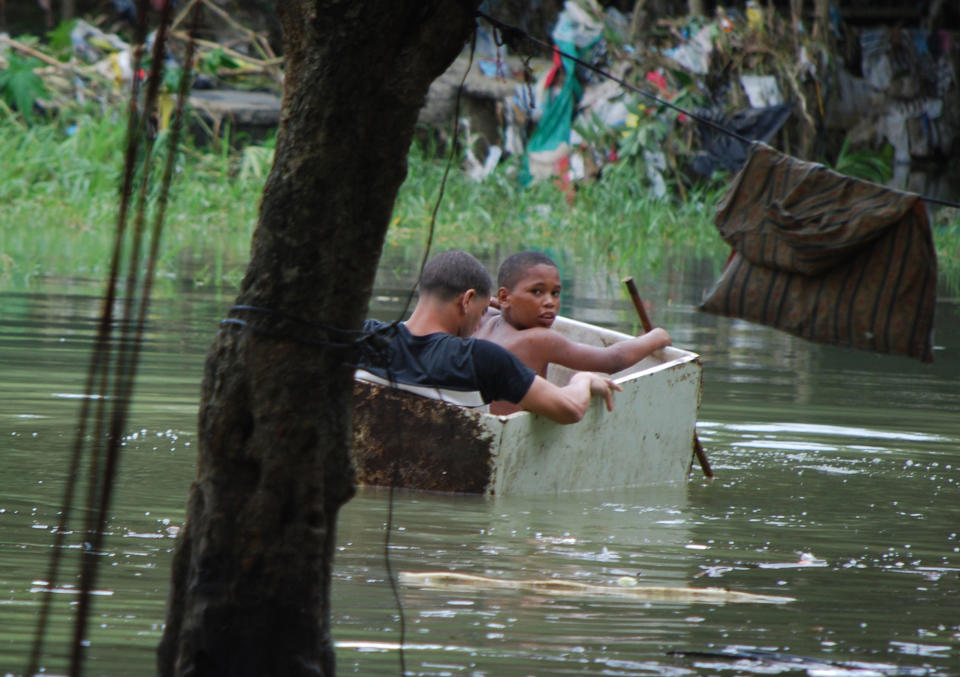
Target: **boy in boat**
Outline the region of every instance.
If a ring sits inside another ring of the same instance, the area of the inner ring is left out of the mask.
[[[375,347],[361,352],[356,378],[382,384],[392,384],[403,389],[469,406],[480,406],[495,400],[502,400],[560,423],[572,423],[580,420],[586,412],[593,396],[602,397],[610,411],[613,407],[613,391],[621,388],[609,379],[594,373],[575,373],[567,386],[559,387],[549,382],[502,347],[492,342],[471,337],[489,306],[492,282],[485,268],[473,256],[461,251],[449,251],[436,255],[424,268],[420,283],[420,295],[413,313],[406,322],[393,324],[370,319],[365,322],[363,331],[387,337],[388,341],[380,355],[375,354]]]
[[[553,363],[577,370],[613,373],[631,366],[656,350],[671,345],[670,335],[659,327],[640,336],[604,347],[589,346],[572,341],[550,329],[560,309],[562,287],[557,266],[551,258],[539,252],[525,251],[509,256],[500,266],[496,302],[500,312],[490,311],[484,318],[475,336],[492,341],[506,348],[540,376],[545,378],[548,363]],[[499,401],[491,406],[491,413],[506,414],[518,410],[508,402]]]

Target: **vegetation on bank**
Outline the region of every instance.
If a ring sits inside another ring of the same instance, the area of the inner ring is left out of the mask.
[[[718,271],[729,251],[712,225],[715,206],[726,186],[723,181],[684,190],[685,198],[655,198],[638,176],[642,170],[621,162],[599,180],[573,189],[545,181],[523,188],[517,180],[518,164],[510,160],[480,183],[453,167],[438,209],[432,247],[436,250],[459,246],[493,262],[519,247],[535,247],[561,253],[579,263],[619,275],[652,273],[693,260],[709,260]],[[38,276],[101,277],[107,272],[116,222],[125,128],[123,113],[113,109],[77,115],[73,120],[27,125],[0,111],[0,217],[0,285],[22,287]],[[205,285],[236,285],[243,274],[264,181],[272,161],[272,144],[233,146],[224,140],[202,149],[188,143],[181,149],[164,231],[158,276]],[[423,253],[446,162],[415,146],[410,155],[408,177],[399,194],[387,239],[386,254],[416,261]],[[960,289],[960,212],[942,208],[933,218],[942,280],[950,290]],[[156,147],[162,160],[163,132]]]
[[[563,255],[565,261],[618,275],[646,275],[700,260],[719,271],[729,251],[713,227],[714,209],[730,178],[724,175],[692,187],[682,168],[695,147],[692,125],[680,124],[675,112],[628,96],[629,120],[624,128],[581,122],[575,129],[591,148],[604,150],[601,179],[559,187],[553,180],[522,187],[519,158],[509,158],[481,183],[454,168],[437,212],[434,250],[460,246],[491,262],[520,247],[536,247]],[[118,46],[104,47],[103,41],[123,36],[95,34],[96,26],[69,20],[42,36],[0,37],[0,203],[0,286],[23,285],[40,275],[100,277],[106,272],[115,226],[125,129],[124,90],[113,70],[101,71]],[[247,145],[207,127],[204,146],[183,146],[167,215],[159,272],[162,278],[207,285],[234,286],[243,274],[263,184],[272,160],[272,145]],[[776,74],[782,88],[805,95],[810,109],[821,95],[810,80],[796,81],[794,52],[799,46],[817,53],[825,47],[772,11],[763,23],[741,19],[714,34],[715,47],[728,61],[727,75],[736,80],[754,67]],[[409,157],[409,175],[398,198],[384,254],[412,263],[419,262],[427,240],[446,162],[431,151],[414,148]],[[279,85],[282,64],[263,35],[245,29],[250,58],[215,43],[202,43],[195,69],[208,81],[223,86]],[[960,213],[941,208],[934,213],[934,230],[943,284],[952,291],[960,290]],[[850,148],[847,136],[838,155],[827,160],[840,172],[882,183],[890,179],[893,148]],[[689,77],[666,63],[662,83],[644,68],[629,71],[645,91],[655,83],[674,104],[694,110],[711,103]],[[787,129],[779,139],[796,153],[813,139],[809,116],[795,118],[802,129]],[[663,198],[656,198],[645,164],[648,153],[665,155]],[[611,59],[634,63],[635,55],[624,34],[605,32]],[[180,72],[176,66],[167,72],[164,87],[171,92]],[[80,26],[85,47],[79,50],[70,34]],[[703,21],[691,16],[684,25],[698,29]],[[730,106],[744,104],[732,87]],[[661,64],[652,53],[640,61]]]
[[[523,188],[516,179],[516,165],[505,164],[483,182],[476,182],[454,167],[448,176],[435,225],[433,249],[460,247],[491,259],[518,247],[552,248],[613,271],[657,267],[667,257],[713,256],[722,261],[723,248],[710,224],[710,208],[719,195],[718,189],[694,191],[684,203],[655,199],[626,171],[566,194],[548,181]],[[108,111],[79,117],[71,124],[0,125],[0,144],[6,151],[0,159],[0,218],[6,224],[0,235],[0,279],[20,285],[39,275],[98,277],[106,272],[115,228],[125,129],[122,112]],[[160,277],[185,277],[199,284],[237,284],[245,266],[262,188],[272,160],[272,145],[248,145],[238,150],[224,141],[201,149],[189,144],[182,148],[167,213],[159,270]],[[385,248],[391,255],[416,261],[423,252],[446,163],[415,145],[410,155],[408,177],[399,195]]]

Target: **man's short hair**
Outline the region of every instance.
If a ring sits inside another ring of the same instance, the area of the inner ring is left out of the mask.
[[[503,261],[499,269],[497,285],[512,290],[529,269],[536,265],[545,264],[555,268],[559,268],[548,255],[535,251],[524,251],[512,255]]]
[[[480,297],[489,297],[492,286],[492,281],[486,269],[475,257],[463,251],[452,250],[435,255],[424,267],[420,281],[420,291],[437,297],[443,301],[448,301],[473,288]]]

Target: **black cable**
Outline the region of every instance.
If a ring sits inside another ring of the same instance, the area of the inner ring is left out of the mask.
[[[406,675],[404,646],[405,642],[405,615],[396,580],[393,574],[389,554],[390,538],[392,530],[394,507],[394,492],[399,480],[398,460],[394,460],[392,478],[388,498],[388,511],[384,544],[384,559],[387,578],[390,584],[399,616],[400,634],[398,646],[398,651],[400,666],[400,676]]]
[[[447,162],[441,182],[437,199],[432,212],[424,254],[421,261],[417,279],[410,291],[403,309],[397,321],[402,320],[406,315],[414,294],[419,283],[431,249],[435,228],[437,214],[444,195],[445,187],[452,163],[457,151],[457,143],[459,136],[459,122],[461,103],[461,97],[465,82],[473,64],[477,35],[475,28],[472,39],[468,63],[458,88],[455,100],[453,129],[450,149]]]
[[[248,311],[276,316],[288,321],[305,326],[309,328],[322,330],[332,334],[340,334],[344,336],[355,335],[362,335],[366,333],[362,330],[349,330],[336,327],[327,323],[307,320],[291,314],[269,308],[242,304],[231,306],[231,311]]]
[[[313,330],[319,330],[334,338],[330,339],[311,339],[285,332],[268,329],[239,318],[229,317],[221,320],[221,325],[231,325],[246,329],[258,335],[276,340],[289,341],[310,347],[327,348],[337,350],[358,350],[369,358],[372,363],[382,365],[386,362],[376,356],[385,350],[390,339],[388,335],[395,326],[395,322],[377,331],[355,330],[347,330],[325,323],[309,321],[284,312],[262,307],[246,305],[234,305],[230,311],[249,311],[278,317]]]
[[[396,320],[381,331],[373,333],[369,342],[363,343],[363,339],[358,340],[357,346],[372,345],[380,349],[377,356],[381,360],[380,364],[385,364],[389,383],[394,389],[398,385],[388,359],[388,343],[376,343],[374,336],[384,337],[388,331],[395,334],[397,330],[397,324],[405,318],[421,278],[431,250],[438,212],[443,199],[446,184],[457,150],[457,144],[459,137],[461,99],[466,80],[473,64],[477,37],[477,32],[474,28],[468,62],[456,94],[453,119],[453,129],[447,161],[441,181],[438,195],[433,208],[424,252],[419,268],[417,278],[408,295],[403,309]],[[401,675],[406,675],[404,647],[405,639],[405,617],[395,578],[392,572],[389,550],[390,533],[392,528],[394,501],[394,489],[399,479],[398,467],[395,461],[388,500],[388,515],[384,551],[384,559],[387,575],[396,603],[400,626],[399,656]],[[438,399],[444,401],[440,388],[436,387]]]
[[[264,328],[238,318],[227,317],[221,320],[221,326],[233,326],[250,331],[259,336],[282,341],[291,341],[305,346],[347,351],[359,353],[362,362],[343,360],[345,365],[354,368],[363,368],[363,364],[382,367],[387,375],[386,379],[392,388],[397,389],[400,385],[392,370],[389,347],[399,329],[400,321],[394,321],[374,330],[346,330],[323,323],[310,322],[289,314],[261,307],[242,305],[235,305],[230,310],[249,310],[271,315],[276,315],[308,327],[355,338],[340,341],[321,339],[310,339]],[[427,370],[417,354],[409,355],[424,374]],[[439,386],[423,386],[435,389],[439,401],[448,402]]]

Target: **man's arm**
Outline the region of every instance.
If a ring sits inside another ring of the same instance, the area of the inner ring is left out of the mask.
[[[536,377],[519,405],[525,409],[544,416],[558,423],[566,424],[579,422],[588,409],[592,396],[597,395],[603,397],[608,410],[613,410],[613,391],[623,389],[611,380],[589,372],[577,372],[566,386],[558,387],[540,376]]]
[[[571,341],[555,330],[549,329],[532,328],[518,331],[513,341],[507,347],[530,366],[530,356],[536,356],[538,360],[557,364],[579,371],[596,371],[606,373],[613,373],[629,367],[645,358],[658,349],[671,345],[670,335],[662,328],[656,328],[640,336],[603,347],[592,346]]]

